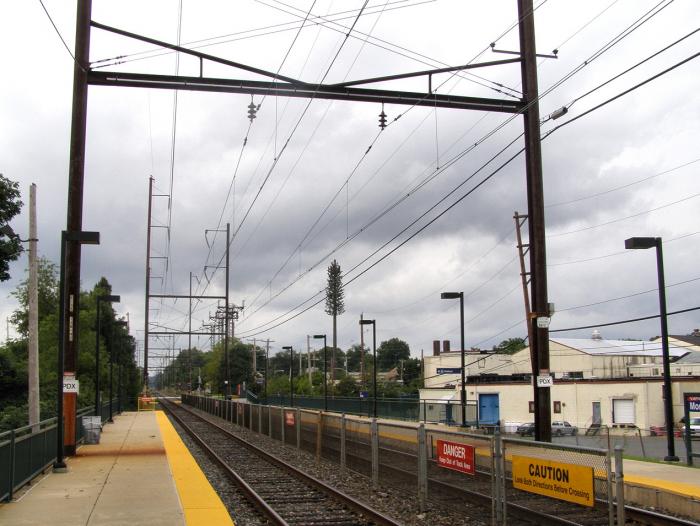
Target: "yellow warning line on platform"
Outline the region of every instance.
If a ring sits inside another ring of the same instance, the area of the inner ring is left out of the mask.
[[[654,478],[637,475],[633,475],[625,473],[625,483],[663,490],[698,499],[700,499],[700,486],[692,484]]]
[[[194,459],[167,417],[162,411],[157,411],[156,415],[170,467],[183,509],[187,526],[233,526],[234,523],[221,500]]]

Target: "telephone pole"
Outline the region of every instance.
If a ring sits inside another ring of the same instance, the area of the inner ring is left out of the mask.
[[[536,359],[532,369],[540,375],[549,375],[549,336],[548,323],[539,323],[549,319],[547,283],[544,202],[537,72],[533,0],[518,0],[519,30],[523,100],[525,107],[523,112],[524,127],[530,257],[532,314],[528,322],[532,339],[530,343]],[[532,385],[536,391],[535,418],[535,440],[551,441],[551,400],[549,387],[539,387]]]
[[[29,217],[29,254],[28,313],[28,389],[29,423],[32,427],[32,432],[39,431],[40,413],[39,355],[38,332],[38,276],[37,241],[36,184],[32,183],[30,187]]]

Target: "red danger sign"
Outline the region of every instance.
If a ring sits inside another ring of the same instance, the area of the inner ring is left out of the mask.
[[[473,475],[475,474],[474,457],[474,446],[447,441],[437,440],[438,465],[445,468]]]
[[[295,424],[295,412],[293,411],[285,411],[285,424],[288,426],[294,426]]]

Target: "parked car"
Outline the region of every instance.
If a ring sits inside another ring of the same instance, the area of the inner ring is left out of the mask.
[[[535,426],[534,422],[528,422],[530,423],[525,423],[520,425],[516,430],[516,434],[517,432],[521,437],[528,436],[532,436],[534,433]]]
[[[568,422],[564,421],[553,421],[551,425],[552,427],[552,434],[557,436],[568,435],[575,436],[577,433],[577,427],[572,425]]]
[[[666,426],[650,426],[650,436],[654,437],[655,436],[666,436]],[[684,429],[674,429],[674,437],[682,437],[683,435]]]
[[[700,437],[700,417],[690,417],[690,434],[693,438]],[[684,424],[683,426],[682,431],[683,436],[685,436],[686,429]]]

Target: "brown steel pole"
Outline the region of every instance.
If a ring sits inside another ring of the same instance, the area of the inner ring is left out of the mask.
[[[532,315],[530,320],[532,339],[531,343],[537,360],[533,364],[533,383],[538,374],[549,375],[549,328],[537,328],[537,317],[549,317],[547,289],[545,229],[542,165],[539,111],[534,17],[532,0],[518,0],[519,28],[523,98],[526,108],[523,113],[524,125],[530,256]],[[551,428],[550,391],[549,387],[535,388],[535,440],[551,441]]]
[[[87,76],[89,64],[91,0],[77,0],[74,76],[72,103],[67,214],[67,232],[78,232],[82,230],[83,191],[88,89]],[[64,330],[61,336],[65,347],[64,364],[64,373],[74,375],[77,369],[79,325],[80,265],[81,247],[79,241],[68,240],[66,248],[65,271],[67,299],[64,315]],[[77,393],[63,393],[64,441],[64,450],[67,455],[74,455],[76,451],[76,415]]]
[[[224,333],[224,342],[225,364],[226,379],[225,392],[226,398],[229,399],[231,395],[231,379],[230,375],[229,346],[229,268],[230,264],[229,255],[230,251],[229,247],[230,243],[230,224],[227,222],[226,229],[226,251],[225,255],[226,259],[225,294],[225,311],[224,320],[225,324]]]
[[[143,376],[143,390],[147,392],[148,386],[148,353],[149,331],[149,320],[150,280],[150,272],[151,228],[152,202],[154,177],[149,177],[148,202],[147,229],[146,244],[146,271],[145,294],[144,329],[144,353]]]

